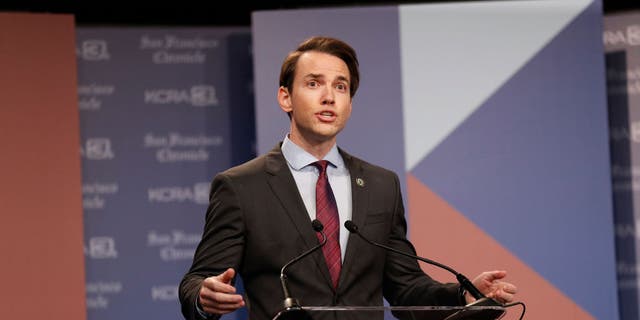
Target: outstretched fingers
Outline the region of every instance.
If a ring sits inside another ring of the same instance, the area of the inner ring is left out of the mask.
[[[245,305],[242,295],[236,293],[236,288],[230,283],[235,275],[235,271],[230,268],[224,272],[216,276],[207,278],[203,282],[198,297],[200,305],[203,311],[210,314],[225,314],[237,310]]]

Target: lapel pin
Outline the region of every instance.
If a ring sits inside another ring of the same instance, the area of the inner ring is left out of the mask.
[[[361,178],[356,178],[356,184],[361,187],[364,187],[364,183],[365,184],[363,179]]]

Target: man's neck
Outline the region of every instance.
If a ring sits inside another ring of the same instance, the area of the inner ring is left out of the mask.
[[[335,138],[331,140],[315,142],[310,142],[306,139],[301,139],[289,133],[288,137],[292,142],[316,158],[320,160],[324,158],[330,151],[336,142]]]

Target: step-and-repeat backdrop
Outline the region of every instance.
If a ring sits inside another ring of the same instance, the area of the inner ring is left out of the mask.
[[[640,12],[609,15],[605,16],[603,38],[606,51],[606,76],[608,91],[611,155],[611,170],[613,186],[617,271],[621,319],[628,320],[640,319],[640,306],[638,272],[640,268],[638,262],[640,243],[639,239],[640,203]]]
[[[189,267],[203,228],[211,180],[217,172],[253,157],[255,146],[251,49],[249,28],[92,28],[82,27],[77,29],[78,93],[81,126],[82,186],[84,217],[86,269],[86,293],[88,318],[93,320],[150,318],[173,320],[181,318],[177,292],[180,280]]]
[[[606,76],[602,43],[602,10],[600,1],[574,0],[559,2],[485,2],[270,11],[254,12],[252,35],[248,28],[77,28],[78,92],[80,119],[88,318],[92,320],[141,317],[181,319],[176,287],[189,266],[202,231],[210,182],[215,173],[253,157],[257,151],[267,151],[286,134],[289,123],[275,101],[279,68],[285,55],[307,36],[325,34],[346,40],[357,49],[362,71],[361,87],[355,99],[352,119],[338,141],[347,151],[397,172],[402,180],[412,239],[419,254],[447,263],[468,276],[490,269],[508,269],[510,279],[522,289],[519,298],[528,304],[527,319],[618,319],[618,289],[623,320],[638,319],[636,172],[637,115],[639,30],[637,14],[609,16],[605,18]],[[425,270],[443,281],[454,281],[449,275],[427,266]],[[224,318],[245,320],[247,312],[243,309]],[[607,99],[611,129],[607,128]],[[254,118],[254,63],[256,109]],[[607,138],[610,131],[611,161]],[[519,312],[511,309],[509,319]],[[614,206],[616,251],[614,247]]]

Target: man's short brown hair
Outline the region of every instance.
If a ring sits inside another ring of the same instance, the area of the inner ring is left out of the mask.
[[[288,89],[291,95],[296,66],[299,58],[304,52],[311,51],[315,51],[325,53],[339,58],[344,61],[348,68],[350,75],[350,96],[354,97],[359,85],[359,65],[355,50],[348,44],[338,39],[329,37],[318,36],[314,36],[302,42],[295,51],[290,52],[283,62],[280,74],[279,85]]]

